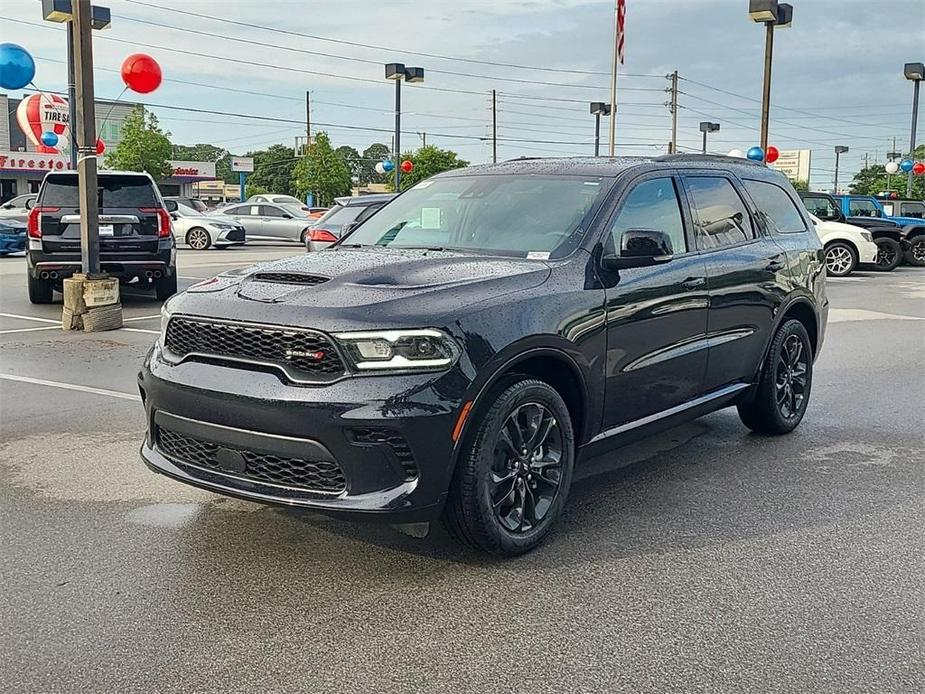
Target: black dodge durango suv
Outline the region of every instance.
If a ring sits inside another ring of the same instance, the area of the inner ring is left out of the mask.
[[[171,220],[158,189],[150,175],[136,172],[99,172],[98,177],[100,269],[126,283],[134,281],[140,287],[153,289],[158,300],[163,300],[178,291],[175,261],[176,249]],[[80,213],[77,172],[55,172],[46,174],[27,222],[27,274],[29,298],[32,303],[51,303],[54,291],[62,289],[62,281],[81,270]]]
[[[150,468],[182,482],[232,496],[353,518],[412,524],[441,518],[458,539],[494,554],[520,554],[540,544],[563,509],[576,466],[608,448],[724,407],[736,406],[746,427],[765,434],[784,434],[797,427],[806,410],[827,317],[823,250],[808,216],[786,177],[762,165],[723,157],[673,155],[656,158],[526,159],[456,170],[425,180],[393,200],[328,250],[220,274],[172,298],[164,305],[162,335],[145,359],[138,381],[149,424],[141,455]]]

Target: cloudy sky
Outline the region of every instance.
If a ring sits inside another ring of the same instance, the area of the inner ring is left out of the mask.
[[[152,105],[176,143],[212,142],[240,153],[304,134],[305,90],[311,90],[313,130],[326,129],[334,142],[362,148],[375,141],[389,142],[394,88],[384,80],[383,63],[395,61],[426,69],[425,83],[403,88],[403,148],[418,145],[424,132],[428,143],[454,149],[473,163],[490,159],[491,89],[497,90],[500,158],[593,153],[593,122],[587,102],[608,100],[613,21],[613,0],[387,0],[291,1],[270,0],[109,0],[113,27],[95,34],[96,88],[98,98],[116,98],[123,89],[117,70],[126,54],[143,51],[156,57],[166,76],[161,89],[136,101]],[[776,33],[770,141],[781,149],[813,149],[813,187],[831,188],[835,144],[851,147],[842,158],[842,181],[865,160],[884,161],[895,135],[900,152],[908,148],[913,86],[902,77],[903,62],[925,61],[925,1],[911,0],[794,0],[794,26]],[[678,69],[680,76],[679,145],[700,149],[699,121],[718,121],[723,129],[712,137],[710,150],[745,149],[758,141],[764,30],[747,18],[747,0],[627,0],[626,57],[619,81],[618,154],[664,153],[670,133],[666,74]],[[3,0],[0,40],[23,44],[37,58],[37,87],[51,91],[65,89],[65,36],[60,26],[42,22],[39,0]],[[218,110],[239,117],[165,108]]]

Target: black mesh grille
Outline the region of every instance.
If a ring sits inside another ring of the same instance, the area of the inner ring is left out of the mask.
[[[253,360],[280,365],[289,374],[297,379],[316,380],[330,380],[344,374],[344,364],[331,343],[325,336],[315,332],[290,330],[283,328],[262,327],[231,323],[220,323],[175,316],[168,323],[165,339],[166,348],[173,354],[183,357],[191,353],[217,358],[228,357]]]
[[[263,272],[252,275],[252,279],[256,281],[308,286],[314,286],[326,282],[329,278],[298,273],[270,272]]]
[[[158,447],[164,455],[178,463],[192,465],[222,474],[229,474],[259,482],[318,492],[339,493],[346,489],[346,482],[342,470],[335,462],[317,461],[283,457],[222,445],[209,441],[186,436],[158,426],[157,435]]]
[[[351,432],[356,443],[367,445],[383,445],[389,448],[402,466],[406,480],[412,480],[418,477],[418,468],[411,450],[406,440],[399,434],[393,430],[386,428],[353,428]]]

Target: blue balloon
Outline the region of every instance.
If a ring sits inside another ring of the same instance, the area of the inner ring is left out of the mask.
[[[385,160],[381,163],[383,164],[383,169],[387,172],[391,172],[394,168],[394,162],[391,160]]]
[[[31,55],[19,45],[11,43],[1,43],[0,48],[0,88],[15,90],[25,87],[33,80],[35,73],[35,64]]]
[[[43,144],[48,147],[55,147],[58,143],[59,139],[57,134],[52,131],[46,131],[42,133],[40,140]]]
[[[764,161],[765,155],[764,150],[758,146],[754,146],[749,149],[746,156],[749,160],[758,161]]]
[[[914,162],[909,159],[903,159],[900,163],[900,168],[903,172],[907,173],[911,171],[914,166]]]

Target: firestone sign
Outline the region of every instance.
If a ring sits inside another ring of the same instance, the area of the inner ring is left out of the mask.
[[[63,155],[45,154],[34,152],[18,152],[0,151],[0,171],[9,172],[18,172],[27,173],[71,170],[69,158]]]

